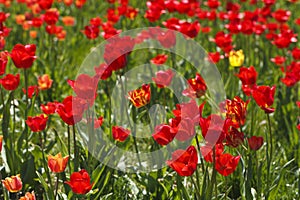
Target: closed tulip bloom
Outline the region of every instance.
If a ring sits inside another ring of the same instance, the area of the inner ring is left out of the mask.
[[[120,126],[113,126],[112,129],[112,135],[114,139],[121,142],[125,141],[128,136],[129,136],[130,132],[130,130],[128,129],[126,129]]]
[[[0,83],[4,88],[4,89],[12,91],[13,90],[17,89],[17,88],[19,85],[20,80],[20,76],[19,74],[15,75],[11,74],[7,74],[6,76],[1,79],[0,78]]]
[[[4,186],[9,192],[14,193],[19,192],[22,188],[22,181],[20,177],[20,174],[18,174],[18,175],[5,178],[5,180],[2,180],[2,182]]]
[[[25,68],[23,69],[29,68],[31,67],[33,63],[36,58],[35,54],[36,48],[37,47],[33,44],[25,45],[25,46],[21,44],[18,44],[14,46],[11,53],[11,57],[15,66],[18,68]]]
[[[60,173],[64,171],[68,162],[69,156],[62,157],[62,155],[63,154],[59,153],[58,154],[54,156],[50,155],[48,157],[48,166],[52,172],[56,173]]]
[[[260,149],[262,147],[263,143],[263,137],[255,136],[250,137],[252,138],[248,138],[248,142],[250,149],[256,151]]]
[[[163,88],[170,85],[173,77],[174,75],[173,71],[170,68],[169,70],[163,71],[159,71],[156,73],[156,77],[153,77],[152,79],[156,84],[158,88]]]
[[[42,114],[40,115],[35,117],[31,117],[29,116],[26,121],[27,126],[28,125],[32,132],[38,132],[43,131],[46,127],[47,122],[48,118],[49,117],[44,114]]]
[[[231,66],[235,67],[239,67],[243,65],[244,59],[245,58],[243,52],[243,50],[240,50],[236,51],[232,50],[231,52],[230,50],[229,57],[229,61]]]
[[[276,87],[274,86],[271,87],[267,86],[259,86],[254,90],[253,91],[252,95],[258,106],[260,106],[261,109],[265,111],[265,113],[271,113],[275,111],[275,108],[271,108],[270,106],[274,103],[274,99],[275,91]]]
[[[74,193],[79,194],[84,194],[88,193],[91,189],[93,185],[93,184],[90,183],[90,177],[86,170],[82,169],[81,171],[72,173],[70,179],[70,181],[64,182],[69,185]]]
[[[38,78],[38,85],[40,90],[46,90],[50,88],[51,88],[53,82],[52,78],[51,80],[48,74],[45,74],[43,75]]]

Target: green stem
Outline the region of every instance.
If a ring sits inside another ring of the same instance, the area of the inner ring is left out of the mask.
[[[26,95],[25,106],[26,104],[25,109],[25,115],[24,119],[26,120],[27,119],[28,111],[28,74],[26,69],[24,69],[23,72],[24,72],[25,86]],[[26,136],[25,134],[26,146],[26,153],[27,153],[29,148],[28,145],[29,140],[28,135],[28,127],[26,123],[25,124],[25,132]]]
[[[272,158],[273,150],[272,132],[271,127],[271,122],[269,114],[267,114],[268,125],[269,133],[269,140],[267,146],[267,147],[270,146],[270,151],[268,152],[267,150],[267,156],[268,154],[267,159],[268,157],[267,164],[267,184],[266,199],[268,199],[269,193],[270,183],[271,185],[270,180],[270,173],[269,173],[271,169]],[[268,147],[267,149],[269,150]]]
[[[71,138],[70,127],[68,124],[67,128],[68,136],[68,155],[71,156]],[[71,166],[69,161],[68,164],[68,166],[71,174]]]
[[[55,191],[55,200],[58,192],[59,178],[59,173],[56,174],[56,178]]]
[[[199,192],[200,192],[200,190],[198,186],[195,182],[192,176],[190,176],[192,182],[196,189],[196,193],[197,199],[201,200],[199,199],[201,199],[201,196]]]
[[[78,155],[79,157],[78,152],[76,140],[76,138],[75,125],[71,126],[73,127],[73,136],[74,150],[74,170],[77,171],[78,169]]]
[[[39,132],[40,141],[40,145],[42,153],[43,163],[45,171],[47,175],[47,177],[49,181],[50,187],[52,187],[52,183],[51,178],[48,167],[45,156],[44,148],[44,144],[42,134],[43,133]],[[44,131],[44,135],[46,134]]]

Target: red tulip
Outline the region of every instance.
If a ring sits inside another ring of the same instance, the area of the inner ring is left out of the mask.
[[[250,149],[256,151],[260,149],[262,147],[263,143],[263,137],[253,136],[250,138],[248,138],[248,142]]]
[[[32,132],[38,132],[43,131],[46,127],[47,122],[48,120],[48,116],[44,115],[46,114],[41,114],[41,115],[33,117],[31,117],[29,116],[26,121],[27,126],[28,125]]]
[[[2,142],[3,144],[3,137],[4,136],[0,135],[0,154],[2,150],[2,144],[3,146]]]
[[[112,70],[107,64],[103,63],[101,64],[97,67],[94,68],[95,72],[96,72],[97,76],[99,76],[101,80],[105,80],[111,76],[112,74]]]
[[[49,102],[45,105],[42,104],[40,107],[44,114],[48,115],[53,114],[56,112],[57,106],[57,102]]]
[[[188,80],[189,86],[189,87],[182,92],[183,95],[192,98],[198,98],[204,95],[207,89],[207,88],[206,84],[204,80],[199,73],[196,73],[196,77]]]
[[[209,51],[208,56],[209,60],[214,63],[218,63],[219,62],[222,57],[223,59],[223,55],[221,56],[219,52],[214,52],[216,53],[210,52]]]
[[[38,86],[34,85],[35,86],[28,86],[27,92],[26,89],[24,87],[22,90],[25,95],[27,93],[28,97],[28,98],[32,98],[34,94],[36,96],[37,96],[39,92],[39,90]]]
[[[159,42],[164,48],[170,48],[174,46],[175,46],[176,42],[176,36],[174,32],[175,31],[169,30],[165,31],[167,32],[163,32],[163,31],[158,34],[156,38]]]
[[[87,101],[88,101],[91,105],[96,97],[96,92],[98,84],[98,80],[97,76],[94,76],[92,77],[86,74],[80,74],[76,79],[74,82],[74,86],[73,89],[77,96],[78,97]]]
[[[61,153],[58,153],[58,154],[54,156],[50,155],[48,155],[48,166],[52,172],[56,173],[60,173],[64,171],[68,162],[69,156],[62,157]]]
[[[175,138],[176,133],[172,132],[172,127],[168,125],[162,124],[157,126],[156,125],[153,135],[152,135],[154,140],[159,144],[163,146],[169,144],[172,140],[173,142],[174,136]]]
[[[96,129],[102,126],[104,119],[101,115],[99,118],[95,119],[94,120],[94,128]]]
[[[126,140],[130,133],[130,130],[128,129],[124,129],[123,127],[117,126],[113,126],[112,129],[112,135],[114,139],[120,142],[122,142]]]
[[[296,47],[292,50],[292,55],[295,60],[300,60],[300,49]]]
[[[197,152],[194,146],[189,146],[186,150],[182,150],[182,149],[177,150],[172,153],[172,160],[170,160],[166,161],[167,164],[181,176],[191,176],[197,168],[198,158]]]
[[[232,50],[233,46],[232,45],[232,38],[230,34],[226,34],[223,32],[218,32],[215,37],[214,41],[218,47],[220,47],[223,51],[227,53]]]
[[[71,96],[69,96],[65,98],[62,103],[57,104],[57,108],[56,111],[59,115],[63,121],[69,125],[73,125],[78,122],[82,120],[83,113],[86,107],[86,102],[84,102],[79,98]]]
[[[206,145],[201,147],[200,149],[201,153],[204,158],[206,162],[213,163],[214,157],[213,159],[214,151],[213,153],[213,148],[215,148],[215,157],[219,157],[223,153],[224,149],[224,146],[221,142],[220,144],[216,144],[214,147],[209,145],[210,144],[206,144]]]
[[[226,153],[216,157],[215,169],[222,175],[225,176],[227,176],[234,172],[239,162],[240,158],[240,156],[233,156],[230,154]]]
[[[91,25],[89,26],[85,26],[85,28],[82,32],[85,34],[88,39],[96,39],[99,35],[100,31],[98,27],[96,26]]]
[[[261,109],[262,109],[267,113],[271,113],[275,111],[275,109],[270,107],[273,104],[274,100],[275,91],[276,87],[275,86],[271,87],[267,86],[258,86],[255,90],[254,88],[252,95],[257,104],[259,105]]]
[[[90,19],[90,25],[98,27],[101,26],[102,22],[101,18],[100,17],[97,17]]]
[[[284,63],[286,59],[285,57],[281,56],[277,56],[275,57],[270,59],[272,62],[279,66],[281,66],[283,63],[284,65]]]
[[[8,58],[7,58],[9,54],[7,53],[9,52],[4,51],[2,52],[0,52],[0,75],[1,77],[4,73],[5,74],[6,67],[8,60]]]
[[[51,8],[53,1],[54,0],[39,0],[38,3],[39,7],[43,10],[46,10]]]
[[[91,189],[93,185],[93,182],[91,185],[90,181],[90,177],[86,170],[82,169],[82,170],[78,172],[74,172],[71,174],[70,181],[66,181],[65,183],[69,185],[74,193],[79,194],[84,194],[88,193]]]
[[[23,69],[29,68],[32,66],[33,62],[36,58],[35,54],[36,48],[37,47],[33,44],[25,45],[25,46],[21,44],[18,44],[14,46],[11,53],[11,57],[13,61],[15,66],[18,68],[25,68]]]
[[[288,21],[289,17],[291,14],[291,12],[287,10],[280,9],[276,10],[276,11],[272,13],[272,15],[275,19],[277,21],[280,23],[286,23],[284,22]]]
[[[128,97],[133,105],[137,108],[138,108],[142,107],[146,105],[150,102],[151,96],[151,89],[149,84],[144,84],[141,88],[134,90],[128,92],[129,96],[130,97]]]
[[[248,68],[242,67],[240,68],[239,72],[240,73],[235,75],[241,80],[242,84],[242,89],[244,93],[248,96],[250,96],[252,92],[253,88],[255,88],[256,84],[256,82],[258,74],[253,66],[252,66]]]
[[[163,71],[159,71],[156,73],[156,77],[153,77],[152,79],[156,84],[158,88],[163,88],[170,85],[171,82],[174,75],[173,71],[170,68],[169,70]]]
[[[10,90],[11,91],[17,89],[17,88],[19,85],[20,80],[20,76],[18,73],[15,77],[13,74],[7,74],[6,76],[0,79],[0,83],[6,90]]]
[[[45,22],[49,25],[53,25],[56,24],[57,20],[58,22],[59,16],[59,12],[55,9],[50,9],[46,11],[43,18]]]
[[[162,54],[158,54],[157,56],[151,59],[151,63],[154,64],[159,65],[163,64],[167,61],[168,57],[168,55]]]

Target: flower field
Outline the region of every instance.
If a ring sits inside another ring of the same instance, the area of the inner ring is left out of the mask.
[[[185,200],[236,199],[240,200],[269,199],[299,199],[300,194],[300,48],[298,34],[300,27],[300,0],[104,0],[0,0],[0,172],[2,183],[0,187],[0,199],[42,200],[67,199],[160,199]]]

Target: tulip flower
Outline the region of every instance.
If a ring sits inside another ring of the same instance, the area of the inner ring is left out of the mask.
[[[2,182],[4,186],[9,192],[14,193],[19,192],[22,188],[22,181],[20,177],[20,174],[18,174],[18,175],[5,178],[5,180],[2,180]]]
[[[244,61],[244,57],[243,50],[241,50],[235,51],[233,50],[229,52],[229,61],[231,66],[234,67],[238,67],[242,66]]]
[[[51,80],[48,74],[45,74],[43,75],[38,78],[38,85],[40,90],[46,90],[50,88],[51,88],[53,82],[52,78]]]
[[[138,108],[142,107],[146,105],[150,102],[151,96],[151,89],[149,84],[144,84],[141,88],[134,90],[128,92],[129,97],[128,97],[132,104],[137,108]]]
[[[18,200],[36,200],[35,194],[33,190],[31,193],[27,192],[26,192],[25,196],[23,196]]]
[[[174,75],[173,71],[170,68],[169,70],[163,71],[159,71],[156,73],[156,77],[153,77],[152,79],[156,84],[158,88],[163,88],[170,85],[171,82]]]
[[[56,173],[60,173],[64,171],[68,162],[69,156],[62,157],[61,153],[58,153],[58,154],[54,156],[50,155],[48,157],[48,166],[52,172]]]
[[[260,149],[262,147],[263,143],[263,137],[253,136],[249,138],[248,137],[248,142],[250,149],[256,151]]]
[[[249,100],[245,102],[239,97],[237,96],[232,100],[226,100],[226,114],[227,118],[230,118],[233,123],[236,127],[239,127],[240,125],[244,125],[247,111],[246,110],[248,104],[250,100]]]
[[[91,189],[93,185],[93,183],[90,183],[90,177],[86,170],[82,169],[82,170],[78,172],[74,172],[71,174],[70,181],[66,181],[65,183],[69,185],[74,193],[79,194],[84,194],[88,193]]]
[[[189,146],[186,150],[182,150],[182,149],[177,150],[172,153],[172,160],[170,160],[166,161],[167,164],[181,176],[191,176],[197,168],[198,158],[197,152],[194,146]]]
[[[0,78],[0,83],[4,88],[4,89],[12,91],[16,89],[19,85],[20,80],[20,76],[19,74],[15,75],[11,74],[7,74],[6,76],[1,79]]]
[[[226,153],[216,157],[215,169],[222,175],[225,176],[227,176],[233,173],[235,170],[239,162],[240,158],[240,156],[233,156],[230,154]]]
[[[275,111],[275,108],[273,108],[269,107],[273,104],[274,100],[275,91],[276,87],[275,86],[271,87],[267,86],[259,86],[254,90],[253,91],[252,95],[258,106],[266,112],[264,113],[271,113]]]
[[[191,98],[198,98],[204,95],[207,89],[207,88],[206,84],[204,80],[199,73],[196,73],[196,77],[188,80],[189,86],[187,89],[183,90],[182,94]]]
[[[8,60],[7,55],[8,57],[8,52],[4,51],[2,52],[0,52],[0,75],[1,77],[4,73],[5,74],[6,67]]]
[[[48,116],[44,115],[46,114],[41,114],[41,115],[33,117],[31,117],[29,116],[26,121],[27,126],[28,125],[32,132],[38,132],[43,131],[46,127],[47,122],[48,120]]]
[[[25,46],[21,44],[16,44],[12,50],[11,55],[10,55],[13,61],[14,65],[18,68],[22,68],[26,69],[31,67],[33,63],[33,62],[36,58],[35,54],[36,48],[37,47],[33,44],[25,45]]]
[[[3,141],[3,137],[4,136],[0,135],[0,154],[2,150]]]
[[[43,103],[40,107],[40,108],[43,112],[43,113],[47,115],[54,114],[56,112],[57,106],[58,103],[56,102],[48,102],[45,106]]]
[[[168,55],[164,54],[158,54],[157,56],[151,59],[151,63],[156,65],[160,65],[163,64],[167,61],[168,57]]]
[[[176,134],[176,133],[172,132],[172,127],[168,125],[164,124],[163,124],[156,126],[154,131],[153,136],[152,134],[154,140],[159,144],[163,146],[169,144],[174,138]]]
[[[113,126],[112,129],[112,135],[114,139],[120,142],[122,142],[126,140],[130,133],[130,130],[119,126]]]

